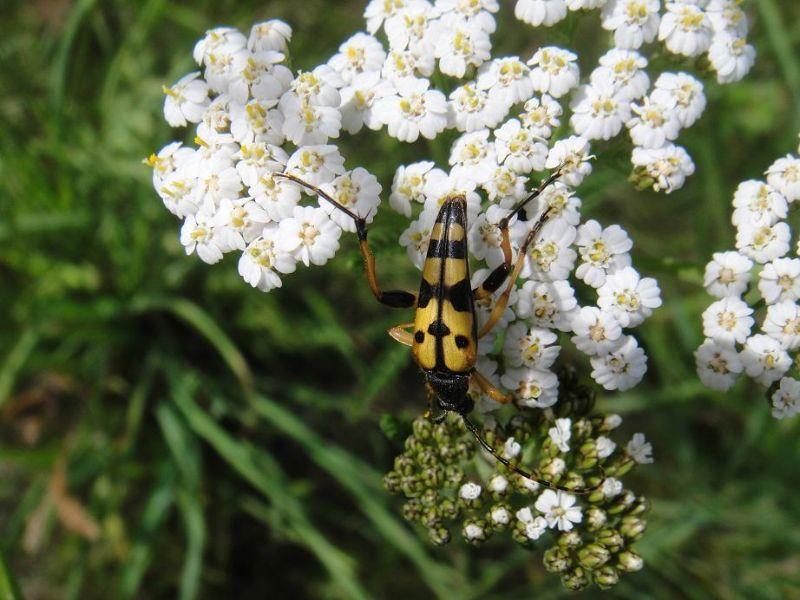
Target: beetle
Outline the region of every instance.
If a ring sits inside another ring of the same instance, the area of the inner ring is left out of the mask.
[[[491,272],[476,289],[471,287],[467,235],[467,204],[464,194],[454,194],[443,201],[433,226],[422,271],[420,287],[417,294],[402,290],[383,290],[378,282],[374,255],[369,246],[366,220],[338,202],[325,191],[288,172],[275,174],[307,189],[345,213],[354,220],[368,284],[378,302],[392,308],[416,308],[415,321],[392,327],[388,333],[393,339],[411,348],[412,357],[425,376],[429,405],[426,416],[434,422],[440,422],[451,412],[457,413],[483,448],[510,470],[545,487],[584,495],[598,489],[605,477],[600,466],[600,484],[590,488],[568,488],[554,484],[511,463],[489,444],[469,417],[475,403],[468,393],[470,381],[494,401],[505,404],[513,401],[513,396],[502,392],[476,369],[478,341],[493,329],[502,316],[523,266],[527,251],[551,216],[552,206],[545,209],[530,229],[514,262],[511,246],[509,224],[513,218],[525,218],[525,208],[560,177],[560,166],[523,200],[519,201],[499,223],[503,262]],[[486,322],[478,329],[474,304],[476,300],[486,299],[505,284],[505,288],[497,300]]]

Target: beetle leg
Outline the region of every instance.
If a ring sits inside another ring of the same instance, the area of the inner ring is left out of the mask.
[[[514,401],[513,395],[509,394],[505,394],[496,387],[491,381],[475,369],[472,374],[472,378],[475,384],[480,388],[482,392],[494,401],[504,405]]]
[[[552,209],[548,207],[539,218],[527,235],[523,244],[520,249],[515,265],[508,280],[507,286],[503,293],[498,299],[493,308],[488,319],[480,329],[478,333],[479,339],[485,336],[501,318],[507,306],[511,292],[515,288],[517,279],[523,267],[527,251],[530,245],[537,237],[548,220]]]
[[[504,261],[488,275],[479,287],[473,290],[474,299],[478,300],[486,298],[499,289],[506,280],[512,269],[513,260],[510,241],[509,224],[512,218],[520,215],[528,203],[540,196],[542,192],[559,178],[562,167],[560,166],[523,200],[518,203],[498,224],[502,236],[501,245]]]
[[[349,216],[354,220],[359,241],[360,250],[363,258],[366,276],[372,293],[380,303],[393,308],[410,308],[416,304],[416,295],[410,292],[399,290],[392,290],[382,291],[378,283],[374,256],[367,241],[367,233],[366,219],[358,215],[338,202],[323,190],[289,173],[276,173],[275,175],[288,179],[304,187],[330,203],[335,207]]]
[[[389,329],[388,333],[393,339],[402,344],[409,347],[413,345],[413,334],[408,329],[413,327],[415,323],[411,322],[395,326]]]

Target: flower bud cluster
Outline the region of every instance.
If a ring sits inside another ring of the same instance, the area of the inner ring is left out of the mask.
[[[404,452],[395,459],[394,468],[383,478],[387,490],[405,497],[403,516],[427,530],[431,543],[445,545],[457,531],[468,544],[479,545],[496,536],[508,536],[529,550],[542,550],[545,569],[559,574],[566,588],[581,589],[593,583],[604,589],[614,587],[623,573],[640,570],[644,563],[633,547],[646,529],[647,500],[624,487],[622,480],[636,464],[652,462],[651,447],[639,433],[622,448],[610,438],[621,422],[619,415],[547,419],[543,411],[516,414],[505,426],[489,418],[482,433],[499,454],[525,469],[533,469],[539,478],[567,489],[592,488],[587,494],[546,488],[505,468],[486,453],[478,451],[474,440],[464,427],[460,417],[454,415],[436,425],[421,417],[414,421],[412,435],[406,440]]]
[[[767,388],[773,416],[780,419],[796,416],[800,411],[800,384],[797,364],[800,347],[800,271],[800,247],[793,244],[788,215],[800,197],[800,157],[790,154],[777,160],[766,170],[764,180],[749,180],[741,183],[734,194],[732,222],[736,230],[736,250],[715,253],[706,267],[704,281],[707,291],[717,299],[703,313],[704,342],[695,352],[698,374],[705,385],[716,390],[729,390],[743,372]],[[753,329],[758,322],[759,332]]]

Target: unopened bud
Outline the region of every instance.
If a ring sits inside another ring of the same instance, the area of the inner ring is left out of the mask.
[[[628,550],[623,552],[618,555],[619,567],[621,569],[628,572],[635,572],[641,570],[643,566],[643,559],[633,551]]]
[[[566,571],[573,565],[568,550],[557,546],[553,546],[544,552],[543,559],[544,568],[549,572],[561,573]]]
[[[590,581],[584,569],[580,567],[577,567],[562,575],[562,582],[567,589],[574,591],[578,591],[583,589],[589,585]]]
[[[640,538],[646,529],[646,521],[637,516],[628,515],[623,517],[620,523],[619,530],[624,537],[630,541],[634,541]]]
[[[585,513],[587,527],[589,531],[595,531],[604,527],[608,520],[606,512],[602,509],[596,506],[590,506]]]
[[[606,565],[592,573],[594,582],[602,589],[606,590],[616,585],[619,581],[619,571],[614,567],[610,565]]]
[[[587,569],[592,570],[600,567],[607,563],[611,557],[611,553],[603,546],[595,543],[585,546],[578,551],[578,559],[581,565]]]
[[[596,541],[606,547],[609,551],[614,552],[618,551],[624,545],[624,540],[621,534],[614,529],[607,528],[601,531],[596,536]]]
[[[568,548],[574,548],[580,546],[582,542],[581,536],[576,529],[561,534],[558,539],[558,544],[563,547]]]

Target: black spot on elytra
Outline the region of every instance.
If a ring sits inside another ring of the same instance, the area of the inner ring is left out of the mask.
[[[428,333],[436,337],[443,337],[449,335],[451,332],[449,328],[441,319],[437,319],[430,324],[428,328]]]
[[[420,290],[417,302],[417,306],[420,308],[426,308],[430,301],[433,296],[434,291],[431,285],[427,280],[423,278],[420,286]]]
[[[467,312],[471,311],[472,291],[469,280],[465,278],[454,285],[449,287],[447,291],[447,295],[454,309],[459,312]]]
[[[416,343],[420,344],[424,341],[425,335],[423,331],[419,330],[417,330],[414,335],[414,339]]]
[[[466,336],[462,335],[457,335],[455,338],[455,343],[458,348],[465,348],[470,345],[469,344],[469,340]]]

